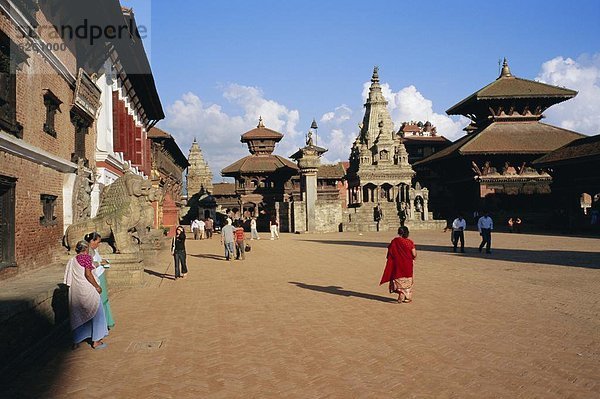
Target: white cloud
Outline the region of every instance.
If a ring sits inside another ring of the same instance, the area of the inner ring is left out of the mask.
[[[349,108],[345,103],[340,106],[336,107],[334,111],[328,112],[321,117],[320,122],[327,122],[336,125],[340,125],[345,122],[349,120],[352,116],[353,112],[351,108]]]
[[[600,53],[592,56],[582,56],[575,60],[569,58],[557,57],[544,63],[536,79],[542,82],[553,85],[562,86],[575,90],[579,92],[575,98],[553,106],[545,112],[547,123],[555,124],[564,128],[586,134],[594,135],[600,133]]]
[[[240,135],[258,125],[258,117],[262,116],[265,126],[285,134],[284,140],[276,147],[276,153],[287,156],[297,149],[296,141],[303,142],[303,136],[296,128],[299,118],[299,111],[291,110],[273,100],[266,99],[260,88],[231,84],[223,88],[223,96],[227,101],[240,107],[241,115],[231,115],[223,111],[222,107],[217,104],[206,104],[195,94],[190,92],[185,94],[178,100],[166,108],[166,119],[160,126],[173,135],[186,156],[195,136],[211,169],[215,180],[220,180],[220,172],[222,168],[249,154],[245,144],[240,143]]]

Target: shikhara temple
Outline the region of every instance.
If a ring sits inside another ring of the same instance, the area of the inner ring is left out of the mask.
[[[445,214],[451,214],[458,210],[512,210],[523,212],[542,208],[549,204],[552,176],[531,164],[535,159],[583,136],[575,132],[540,122],[544,117],[543,112],[551,106],[572,98],[576,95],[576,91],[516,77],[512,74],[505,58],[499,78],[461,101],[446,111],[450,115],[464,115],[472,121],[464,130],[468,133],[446,148],[416,163],[418,167],[429,169],[431,173],[424,181],[433,191],[432,206]]]
[[[365,104],[365,111],[358,135],[351,149],[347,174],[349,206],[343,225],[343,231],[361,231],[394,230],[403,222],[412,227],[421,228],[443,228],[446,221],[435,221],[429,207],[429,190],[423,187],[417,182],[413,185],[414,171],[409,161],[409,154],[405,147],[403,135],[395,131],[379,81],[378,67],[374,67],[368,97]]]

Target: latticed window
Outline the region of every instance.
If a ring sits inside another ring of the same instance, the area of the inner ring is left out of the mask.
[[[87,164],[86,153],[86,145],[85,143],[88,132],[90,125],[90,121],[86,118],[76,112],[71,112],[71,118],[72,122],[75,127],[75,141],[74,152],[72,155],[72,161],[76,162],[81,159]]]
[[[56,224],[56,217],[54,214],[57,196],[53,195],[45,194],[41,194],[40,198],[43,214],[40,218],[40,224],[47,226]]]
[[[15,64],[11,58],[11,40],[2,32],[0,32],[0,129],[4,130],[19,137],[20,137],[20,130],[16,120],[16,83]]]
[[[0,268],[15,265],[14,253],[15,239],[15,189],[16,179],[0,175]]]
[[[55,129],[55,116],[57,112],[60,108],[61,101],[49,90],[45,90],[44,97],[44,103],[46,110],[46,119],[43,128],[44,131],[54,137],[58,136]]]

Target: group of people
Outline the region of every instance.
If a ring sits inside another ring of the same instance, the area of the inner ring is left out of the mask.
[[[69,306],[70,322],[73,335],[73,349],[77,348],[79,344],[87,340],[93,349],[103,349],[108,346],[102,340],[107,336],[109,331],[115,324],[112,314],[108,297],[108,288],[106,276],[106,270],[110,267],[110,263],[99,254],[98,248],[101,242],[101,236],[96,232],[91,232],[76,244],[75,249],[76,255],[70,259],[66,266],[63,283],[69,287]]]
[[[493,229],[493,221],[489,213],[490,212],[484,212],[483,216],[479,217],[477,221],[477,227],[482,240],[478,248],[479,252],[482,252],[483,248],[486,247],[486,253],[491,254],[491,233]],[[458,243],[460,242],[460,252],[464,254],[465,250],[464,247],[465,243],[464,232],[466,228],[466,221],[462,214],[458,214],[457,218],[454,219],[450,227],[447,227],[444,231],[451,229],[451,241],[453,245],[453,252],[457,252]]]
[[[194,235],[194,240],[208,238],[206,239],[211,239],[213,234],[214,226],[214,220],[210,217],[206,217],[208,218],[202,219],[195,218],[192,222],[190,228]]]
[[[250,246],[245,244],[245,232],[242,224],[239,220],[233,223],[231,219],[227,217],[225,226],[221,230],[221,242],[224,246],[226,261],[232,261],[235,255],[235,260],[245,260],[245,252],[250,250]]]

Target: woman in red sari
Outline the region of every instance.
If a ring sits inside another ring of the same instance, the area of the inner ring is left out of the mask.
[[[403,302],[408,303],[412,301],[413,271],[413,261],[417,255],[414,242],[408,238],[409,232],[408,227],[402,226],[398,228],[398,237],[394,238],[388,246],[387,259],[386,266],[379,285],[389,282],[389,289],[390,293],[399,293],[398,303]]]

